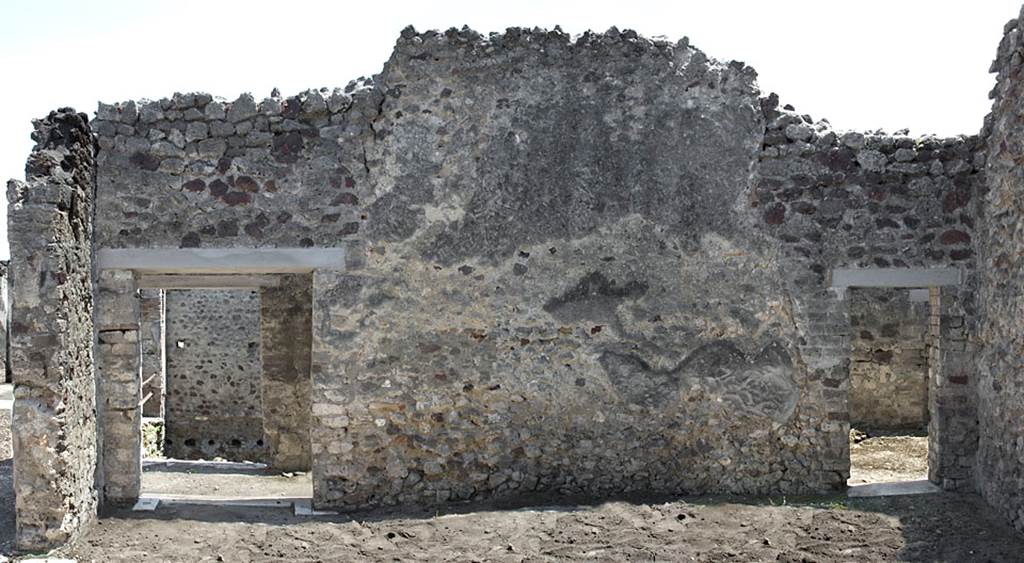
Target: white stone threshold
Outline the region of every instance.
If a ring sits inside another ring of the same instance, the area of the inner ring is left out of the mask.
[[[293,497],[267,498],[253,498],[223,497],[200,495],[148,494],[139,498],[132,510],[137,511],[153,511],[160,505],[170,506],[175,505],[196,505],[207,506],[276,508],[291,507],[298,501],[307,500]]]
[[[907,495],[932,494],[942,492],[941,488],[925,479],[917,480],[866,484],[847,487],[847,496],[850,498],[860,498]]]
[[[339,515],[334,511],[324,511],[312,509],[312,498],[253,498],[221,497],[198,495],[149,494],[139,498],[131,510],[139,512],[155,511],[159,506],[190,505],[224,507],[277,508],[291,507],[296,516],[304,516]]]
[[[262,470],[267,468],[266,463],[251,462],[216,461],[198,460],[167,459],[144,459],[142,462],[144,468],[158,466],[166,467],[177,466],[190,466],[212,468],[219,468],[245,470]],[[154,420],[163,420],[156,417]]]

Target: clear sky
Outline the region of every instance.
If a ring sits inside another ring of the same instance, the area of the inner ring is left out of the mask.
[[[468,26],[485,33],[513,26],[562,27],[566,32],[603,31],[611,26],[675,40],[684,36],[715,59],[743,61],[757,69],[762,91],[775,93],[800,111],[828,119],[836,128],[865,130],[910,128],[913,134],[977,133],[990,106],[987,95],[995,80],[987,71],[1007,21],[1019,13],[1022,0],[678,0],[674,1],[436,0],[357,2],[305,0],[245,1],[185,0],[0,0],[0,179],[23,178],[23,163],[30,149],[31,120],[57,107],[70,106],[93,115],[98,100],[109,102],[143,98],[159,99],[178,91],[204,91],[230,99],[247,90],[261,99],[277,86],[285,96],[310,88],[342,86],[355,77],[379,72],[402,28],[412,23],[418,30]],[[7,257],[6,197],[0,204],[0,256]]]

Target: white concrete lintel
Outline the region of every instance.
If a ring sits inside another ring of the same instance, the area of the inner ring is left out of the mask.
[[[97,265],[99,270],[132,270],[137,272],[171,274],[249,274],[304,273],[316,270],[343,270],[345,266],[345,248],[193,248],[179,249],[159,248],[151,249],[117,248],[98,250],[96,254]]]
[[[138,278],[138,287],[146,289],[219,289],[247,288],[276,287],[280,285],[280,276],[272,274],[144,274]]]
[[[947,286],[959,285],[962,281],[962,274],[960,268],[837,268],[832,271],[831,280],[831,287],[836,288],[861,287],[916,288]]]

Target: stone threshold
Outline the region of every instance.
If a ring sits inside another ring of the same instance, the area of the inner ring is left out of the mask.
[[[180,495],[150,494],[139,498],[133,507],[131,511],[142,512],[148,512],[155,511],[160,505],[169,506],[180,505],[207,506],[231,508],[245,507],[256,508],[291,508],[296,516],[338,515],[338,512],[316,510],[312,508],[312,498],[287,497],[277,498],[253,498],[221,497],[197,495]]]
[[[847,487],[847,498],[862,498],[907,495],[932,494],[943,492],[941,488],[925,479],[866,484]]]

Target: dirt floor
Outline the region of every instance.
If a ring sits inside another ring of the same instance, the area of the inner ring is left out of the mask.
[[[383,511],[346,516],[297,517],[288,509],[164,506],[153,512],[109,511],[76,543],[52,554],[84,562],[193,561],[519,561],[587,560],[608,561],[657,560],[686,561],[980,561],[1020,562],[1024,553],[1024,535],[1014,532],[975,495],[942,494],[848,500],[844,498],[784,499],[699,498],[695,499],[628,499],[598,504],[574,504],[558,498],[559,506],[544,505],[552,499],[523,499],[519,505],[493,503],[455,506],[447,512]],[[10,484],[9,435],[4,418],[0,417],[0,548],[0,554],[10,554],[13,536],[12,495]],[[154,476],[174,491],[191,479],[208,479],[210,475]]]
[[[607,561],[662,560],[681,561],[890,561],[899,559],[922,561],[1022,561],[1024,538],[991,513],[977,497],[943,494],[866,499],[822,501],[811,504],[776,504],[740,499],[699,499],[662,502],[621,501],[598,504],[526,509],[491,504],[466,506],[454,514],[369,512],[354,519],[342,517],[295,517],[286,509],[240,509],[176,506],[147,513],[116,511],[106,515],[78,544],[55,554],[85,561],[412,561],[518,561],[588,560]]]
[[[284,473],[269,471],[260,464],[180,462],[169,460],[152,461],[146,460],[142,480],[142,496],[165,495],[196,497],[253,499],[294,498],[310,498],[312,494],[312,480],[308,473]]]
[[[873,432],[869,431],[865,434],[854,431],[851,435],[851,474],[847,484],[852,485],[887,482],[926,479],[928,472],[928,437],[923,434],[913,435]]]

